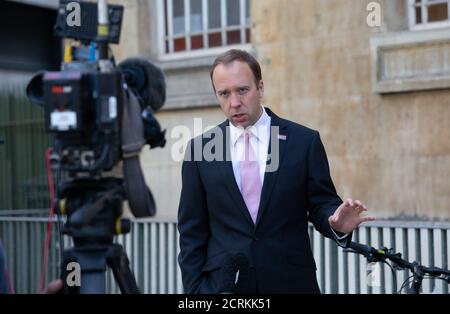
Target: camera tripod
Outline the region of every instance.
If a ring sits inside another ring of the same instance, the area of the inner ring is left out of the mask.
[[[89,179],[80,179],[68,182],[63,185],[61,191],[61,199],[56,207],[58,213],[67,215],[67,220],[63,228],[62,233],[73,237],[74,247],[64,251],[61,267],[65,293],[76,294],[106,294],[106,269],[110,267],[122,293],[129,294],[139,293],[135,278],[129,266],[129,260],[121,245],[113,243],[114,234],[129,233],[130,227],[129,220],[120,219],[124,197],[122,179],[108,178],[99,180]],[[81,278],[76,278],[77,274],[72,272],[71,265],[77,265]],[[74,262],[78,264],[70,264]]]

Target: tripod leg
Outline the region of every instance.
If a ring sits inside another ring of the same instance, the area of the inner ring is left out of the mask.
[[[103,272],[95,272],[93,273],[84,273],[81,278],[80,294],[106,294],[105,273]]]
[[[123,250],[122,246],[116,244],[112,246],[112,250],[111,254],[108,259],[108,264],[111,268],[113,272],[115,278],[120,288],[122,294],[140,294],[135,278],[129,266],[129,261],[127,256]]]
[[[108,248],[102,247],[95,247],[93,248],[75,248],[65,251],[65,260],[63,263],[63,281],[67,284],[67,272],[65,268],[69,262],[75,262],[80,265],[81,275],[80,285],[77,290],[76,287],[65,287],[70,292],[84,294],[106,294],[106,273]]]

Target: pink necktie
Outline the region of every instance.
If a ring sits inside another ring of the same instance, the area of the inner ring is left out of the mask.
[[[244,148],[243,157],[240,162],[241,189],[241,193],[254,223],[256,223],[261,193],[261,184],[259,172],[259,165],[254,152],[250,144],[249,139],[249,133],[244,131]]]

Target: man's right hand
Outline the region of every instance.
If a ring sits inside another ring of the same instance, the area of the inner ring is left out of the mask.
[[[62,291],[63,287],[63,281],[60,279],[56,279],[58,280],[54,280],[51,282],[49,284],[42,293],[45,294],[56,294]]]

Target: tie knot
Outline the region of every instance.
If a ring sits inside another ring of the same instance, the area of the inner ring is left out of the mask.
[[[249,145],[250,133],[249,131],[244,131],[244,135],[245,145]]]

